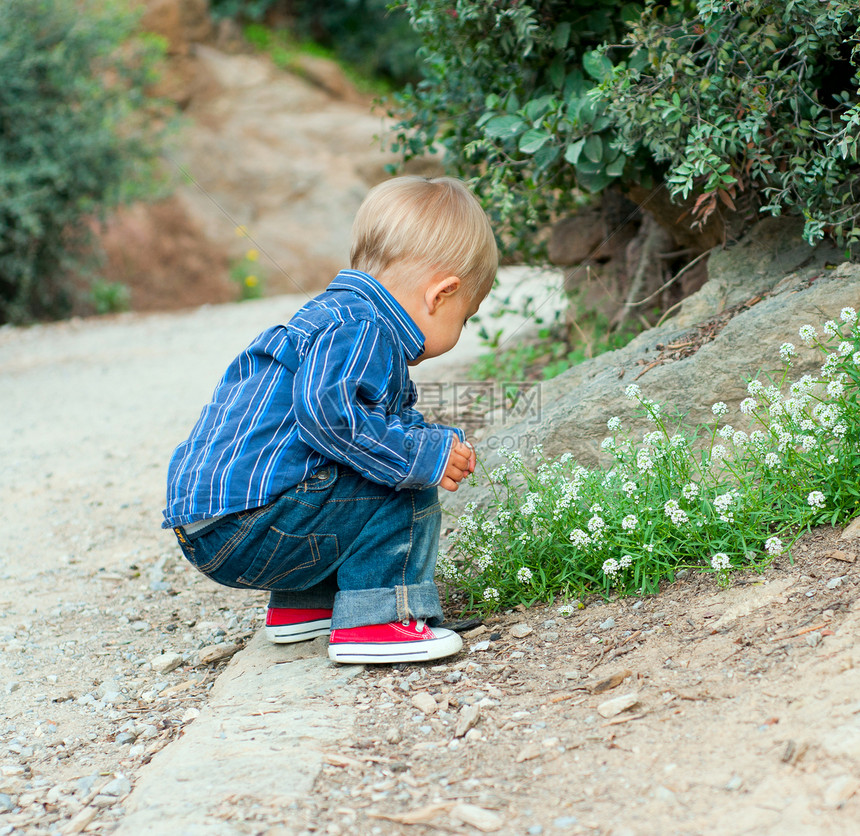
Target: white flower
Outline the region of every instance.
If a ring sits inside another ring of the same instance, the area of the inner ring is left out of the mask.
[[[492,553],[487,548],[480,550],[475,562],[478,569],[481,572],[485,571],[492,566],[494,558]]]
[[[537,503],[541,497],[541,494],[537,492],[528,492],[525,496],[522,504],[520,508],[521,513],[527,518],[536,514],[537,512]]]
[[[504,480],[509,473],[509,468],[505,465],[501,465],[496,468],[490,472],[489,477],[490,481],[496,482]]]
[[[516,575],[518,582],[522,584],[525,584],[531,581],[532,577],[532,571],[527,567],[522,567],[517,571]]]
[[[634,515],[631,514],[624,517],[621,524],[623,530],[630,531],[635,529],[638,523],[638,518]]]
[[[810,506],[814,508],[823,508],[825,505],[825,497],[823,493],[819,491],[811,491],[807,497],[807,501]]]
[[[769,554],[773,556],[780,554],[783,549],[783,545],[780,539],[774,536],[768,539],[765,543],[765,551]]]
[[[625,553],[620,560],[619,565],[622,569],[628,568],[633,564],[633,559],[631,555]]]
[[[488,587],[483,590],[482,596],[485,601],[490,602],[497,602],[500,600],[500,596],[499,592],[496,588]]]
[[[675,449],[685,447],[687,442],[687,440],[685,436],[681,434],[674,434],[669,440],[670,446]]]
[[[790,362],[791,358],[795,356],[797,352],[796,348],[793,343],[785,342],[780,346],[779,355],[783,362]]]
[[[664,511],[674,524],[679,526],[688,522],[688,515],[681,509],[676,500],[669,500],[664,505]]]
[[[638,450],[636,460],[638,470],[645,472],[653,470],[654,465],[648,449],[645,448]]]
[[[808,374],[801,376],[800,380],[791,386],[791,394],[797,396],[809,395],[814,389],[817,382],[818,382],[816,378]]]
[[[804,435],[799,438],[799,442],[802,447],[804,451],[808,451],[814,447],[815,447],[817,442],[814,436],[810,435]]]
[[[590,542],[590,538],[588,534],[581,529],[577,528],[570,533],[569,538],[575,547],[584,548],[588,546]]]
[[[765,463],[768,467],[775,468],[780,465],[780,458],[777,453],[770,452],[765,457]]]
[[[839,355],[833,354],[829,354],[821,368],[821,373],[822,377],[831,377],[836,371],[839,365]]]
[[[712,463],[715,463],[725,459],[728,454],[726,447],[720,444],[715,444],[711,451]]]
[[[622,485],[622,489],[629,498],[632,494],[637,490],[637,484],[633,481],[627,480]]]
[[[698,484],[694,482],[690,482],[683,487],[682,492],[683,497],[688,501],[693,499],[698,496],[700,492],[700,488]]]
[[[833,380],[826,387],[827,394],[832,397],[840,397],[844,392],[844,384],[838,380]]]
[[[754,430],[750,435],[750,440],[753,445],[760,447],[766,444],[768,436],[763,431],[759,430]]]
[[[749,415],[754,413],[758,406],[758,403],[756,399],[752,397],[748,397],[740,403],[740,411],[744,414]]]
[[[852,363],[856,366],[860,366],[860,351],[854,353],[852,357]]]
[[[567,617],[571,616],[574,611],[574,605],[567,603],[561,605],[557,608],[557,612],[560,616]]]
[[[713,404],[712,407],[712,411],[713,415],[719,417],[726,414],[728,410],[727,405],[723,402],[720,401]]]
[[[610,431],[615,432],[619,431],[621,428],[621,421],[619,417],[614,416],[607,420],[607,427]]]
[[[847,425],[843,422],[835,424],[832,428],[832,432],[834,436],[838,438],[842,438],[846,434],[847,430]]]
[[[636,384],[631,384],[626,387],[625,392],[625,397],[631,400],[637,399],[639,396],[641,391],[639,386]]]
[[[758,380],[750,380],[747,386],[747,390],[749,395],[754,397],[760,395],[764,390],[764,385]]]
[[[719,571],[724,571],[729,569],[731,565],[729,557],[724,553],[719,552],[713,555],[711,559],[711,565],[714,570]]]
[[[605,527],[605,521],[600,516],[594,515],[588,521],[587,526],[589,530],[593,534],[594,538],[598,538],[603,535]]]
[[[734,503],[735,499],[733,491],[730,491],[724,494],[716,496],[714,500],[714,505],[718,512],[719,519],[724,522],[730,522],[734,521],[734,513],[728,510]]]
[[[618,560],[614,558],[609,558],[602,563],[602,570],[604,574],[610,577],[613,577],[618,574],[620,567]]]
[[[842,321],[847,323],[852,324],[857,320],[857,314],[854,308],[850,307],[845,307],[841,309],[840,316]]]
[[[744,431],[738,430],[733,433],[732,437],[732,441],[734,445],[738,447],[742,447],[746,446],[749,442],[749,437]]]
[[[838,464],[838,460],[839,461],[838,457],[834,455],[829,455],[826,461],[827,465],[831,465]]]
[[[823,328],[824,332],[830,336],[835,336],[838,332],[839,327],[836,322],[832,320],[828,320],[823,324]]]
[[[839,344],[837,351],[840,356],[845,357],[852,353],[853,349],[853,344],[848,341],[844,341]]]
[[[814,327],[808,324],[802,326],[799,330],[799,336],[806,346],[811,346],[815,340],[817,335]]]
[[[726,424],[718,431],[718,434],[722,439],[727,440],[732,437],[734,430],[732,425]]]
[[[605,437],[601,443],[601,448],[606,451],[611,452],[616,449],[616,444],[614,438],[610,437]]]

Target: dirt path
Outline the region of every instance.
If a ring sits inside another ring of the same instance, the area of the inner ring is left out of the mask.
[[[369,670],[354,679],[355,689],[331,697],[349,704],[360,719],[351,746],[332,750],[310,796],[287,811],[258,799],[227,803],[218,820],[232,833],[398,833],[793,834],[855,834],[860,816],[860,659],[856,646],[860,616],[860,566],[826,557],[834,550],[860,552],[860,541],[835,542],[839,532],[817,532],[792,566],[783,566],[721,592],[706,581],[683,580],[654,600],[591,604],[568,618],[549,608],[501,616],[467,639],[467,651],[446,665]],[[192,421],[227,362],[261,327],[289,314],[301,300],[284,298],[192,312],[0,330],[0,578],[0,701],[0,833],[111,832],[123,816],[123,802],[143,766],[197,716],[224,661],[254,635],[262,623],[265,595],[216,589],[183,562],[169,534],[159,531],[166,457]],[[631,693],[638,701],[614,718],[601,716],[603,702]],[[612,688],[598,683],[614,675],[620,681]]]

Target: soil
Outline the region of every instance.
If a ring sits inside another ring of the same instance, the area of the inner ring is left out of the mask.
[[[349,745],[331,751],[311,795],[288,810],[234,802],[222,814],[240,833],[299,834],[505,833],[510,834],[856,834],[860,813],[860,561],[860,540],[839,540],[841,531],[827,528],[808,533],[796,548],[793,563],[783,559],[760,576],[736,576],[729,590],[718,589],[712,577],[688,575],[649,599],[593,600],[566,618],[554,604],[498,615],[466,632],[464,652],[441,664],[369,668],[355,678],[356,690],[337,697],[359,714]],[[159,531],[165,462],[228,361],[285,302],[265,301],[175,315],[125,316],[25,329],[0,329],[0,461],[0,649],[0,743],[0,833],[110,833],[123,816],[122,802],[144,764],[195,719],[218,672],[263,624],[265,595],[216,588],[184,562],[169,532]],[[612,717],[603,703],[629,694],[629,706]]]

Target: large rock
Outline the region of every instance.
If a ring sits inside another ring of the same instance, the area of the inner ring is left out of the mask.
[[[761,370],[772,371],[781,367],[777,349],[785,340],[795,343],[801,351],[793,367],[795,376],[818,369],[821,354],[801,347],[797,330],[806,323],[819,326],[824,319],[837,318],[843,306],[860,307],[860,265],[843,264],[833,269],[821,268],[813,274],[773,272],[758,287],[749,307],[724,311],[692,328],[675,320],[640,335],[625,348],[596,357],[541,385],[530,397],[514,422],[501,420],[484,430],[477,451],[488,471],[501,462],[499,447],[518,449],[528,461],[535,443],[543,445],[545,455],[553,457],[569,451],[581,464],[592,465],[601,460],[600,443],[607,434],[606,423],[610,417],[619,416],[625,428],[639,434],[652,426],[634,415],[634,404],[624,396],[625,387],[636,381],[645,396],[663,404],[665,414],[684,412],[689,423],[710,422],[712,403],[724,400],[732,410],[725,420],[738,422],[737,404],[746,396],[746,381]],[[466,501],[484,502],[489,496],[484,488],[465,487],[442,498],[448,512],[458,514]],[[679,356],[703,342],[690,356]],[[712,293],[706,286],[700,293]]]
[[[251,246],[262,252],[268,293],[312,291],[322,288],[347,261],[352,218],[370,187],[386,178],[385,165],[395,160],[393,155],[381,152],[377,136],[385,130],[384,121],[370,112],[370,105],[335,99],[317,84],[277,69],[267,59],[246,55],[229,55],[202,44],[193,49],[205,82],[187,108],[188,119],[171,155],[186,181],[177,188],[177,196],[210,241],[226,248],[236,260]]]

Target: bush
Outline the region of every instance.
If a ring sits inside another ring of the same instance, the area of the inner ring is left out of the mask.
[[[400,84],[415,80],[419,75],[416,52],[421,45],[400,5],[391,5],[387,0],[331,0],[322,4],[316,0],[212,0],[212,13],[218,17],[231,17],[247,22],[288,19],[295,36],[313,41],[333,51],[336,57],[366,76]]]
[[[806,217],[805,236],[812,244],[828,234],[843,245],[860,243],[860,66],[860,29],[856,3],[837,0],[746,0],[742,2],[699,0],[697,13],[690,13],[689,3],[676,0],[666,8],[650,0],[640,22],[634,26],[626,41],[637,55],[648,55],[634,66],[618,68],[603,88],[603,101],[622,138],[622,148],[628,155],[644,148],[665,171],[664,180],[674,196],[699,195],[693,210],[693,221],[700,224],[721,207],[734,213],[742,197],[747,208],[778,215],[787,210]]]
[[[154,150],[153,129],[138,115],[145,102],[144,85],[152,79],[152,65],[158,50],[153,42],[129,41],[135,20],[119,6],[87,0],[73,4],[55,0],[5,0],[0,6],[0,179],[0,322],[26,322],[37,318],[61,316],[69,312],[73,297],[67,270],[80,259],[88,217],[114,205],[143,183]]]
[[[449,166],[461,176],[477,178],[475,185],[500,228],[506,228],[509,249],[535,255],[535,232],[550,219],[576,206],[582,199],[577,187],[597,192],[622,175],[630,161],[617,149],[616,134],[603,103],[590,96],[611,71],[614,52],[598,53],[595,48],[605,41],[617,41],[624,33],[624,21],[638,19],[642,4],[600,0],[573,3],[566,0],[535,0],[529,3],[474,0],[408,0],[406,6],[413,27],[421,37],[425,80],[393,98],[389,113],[399,122],[393,147],[407,158],[438,150],[444,151]]]
[[[408,157],[442,148],[453,171],[474,180],[489,209],[510,229],[511,246],[527,254],[536,229],[582,200],[582,191],[595,194],[615,181],[624,187],[666,184],[673,195],[699,198],[692,221],[702,222],[714,212],[735,212],[741,191],[748,196],[748,208],[803,213],[810,242],[829,232],[846,244],[858,239],[858,130],[860,119],[856,3],[839,0],[665,0],[620,6],[615,2],[435,0],[407,0],[412,27],[422,36],[425,80],[394,99],[390,113],[399,121],[394,147]]]

